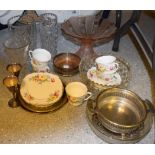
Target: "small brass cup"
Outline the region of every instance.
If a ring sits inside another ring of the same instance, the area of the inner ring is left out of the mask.
[[[8,101],[8,105],[13,108],[15,108],[19,106],[19,103],[17,101],[17,97],[18,87],[17,89],[18,82],[18,78],[16,76],[12,75],[8,76],[3,79],[3,83],[13,95],[13,98]]]
[[[7,71],[11,73],[15,76],[17,76],[18,79],[21,69],[22,69],[22,65],[18,63],[12,63],[10,64],[6,67]]]

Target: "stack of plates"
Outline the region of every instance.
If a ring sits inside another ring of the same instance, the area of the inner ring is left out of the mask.
[[[64,88],[62,83],[58,76],[48,73],[33,73],[28,75],[23,79],[23,80],[21,84],[19,97],[21,104],[27,109],[36,112],[46,112],[55,110],[60,107],[65,103],[66,103],[66,96],[64,92]]]

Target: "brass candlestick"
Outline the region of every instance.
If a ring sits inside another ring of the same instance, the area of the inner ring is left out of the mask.
[[[8,105],[13,108],[20,106],[19,105],[19,103],[17,101],[17,97],[18,87],[17,89],[18,82],[18,78],[16,76],[12,75],[10,76],[8,76],[4,78],[3,83],[8,89],[11,93],[12,91],[13,97],[13,98],[8,101]]]

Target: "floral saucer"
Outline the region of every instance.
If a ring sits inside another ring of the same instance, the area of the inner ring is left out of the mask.
[[[95,83],[100,85],[107,86],[120,85],[122,80],[121,79],[121,75],[120,77],[119,73],[116,72],[113,77],[113,78],[109,80],[110,79],[105,80],[98,77],[96,73],[96,67],[93,67],[89,69],[87,73],[87,78],[91,81]]]

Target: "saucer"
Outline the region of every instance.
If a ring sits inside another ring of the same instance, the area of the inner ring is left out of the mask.
[[[115,69],[108,71],[104,71],[104,74],[113,74],[117,72],[118,68],[115,68]]]
[[[105,86],[107,86],[120,85],[122,80],[121,81],[121,77],[120,74],[116,72],[114,75],[115,75],[112,79],[108,81],[107,79],[107,81],[102,79],[97,76],[96,71],[96,67],[93,67],[89,69],[87,73],[87,77],[89,80],[94,82],[95,83]]]

